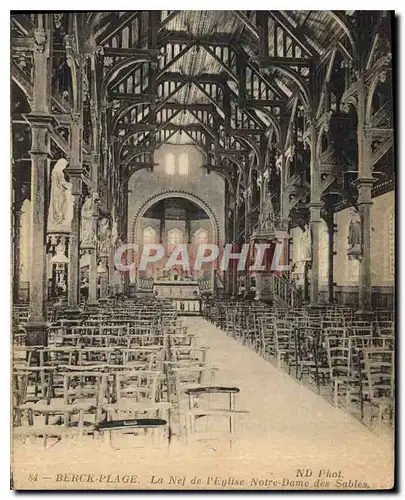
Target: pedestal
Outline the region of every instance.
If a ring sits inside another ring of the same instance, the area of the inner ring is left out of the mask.
[[[99,264],[97,268],[97,272],[100,280],[100,285],[99,304],[108,302],[108,255],[101,255]]]
[[[33,322],[25,325],[26,335],[26,346],[48,346],[48,335],[49,325],[44,322]]]
[[[264,230],[259,230],[254,232],[251,238],[251,242],[255,245],[269,245],[268,249],[264,250],[263,254],[258,255],[259,250],[253,246],[255,255],[254,256],[255,261],[253,266],[262,268],[262,270],[258,270],[254,272],[256,283],[255,300],[260,300],[269,303],[273,303],[273,292],[271,282],[271,277],[270,273],[272,272],[271,266],[272,264],[275,246],[277,242],[275,229],[274,231]],[[255,262],[257,257],[259,262]],[[274,249],[270,247],[274,245]]]
[[[92,307],[93,308],[98,306],[97,293],[97,263],[96,250],[95,246],[82,247],[82,251],[89,255],[89,271],[88,294],[87,306],[88,308]]]
[[[268,274],[258,273],[256,275],[256,291],[255,300],[264,302],[272,304],[274,297],[272,288],[271,283],[271,278]]]

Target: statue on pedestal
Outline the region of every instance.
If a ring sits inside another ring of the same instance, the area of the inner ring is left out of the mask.
[[[96,236],[93,224],[94,212],[94,204],[97,199],[97,195],[94,193],[86,197],[86,198],[83,204],[81,214],[81,245],[94,245],[96,241]]]
[[[270,197],[269,193],[265,198],[263,203],[262,210],[259,217],[259,229],[262,231],[271,232],[275,232],[275,218],[273,206]]]
[[[355,207],[351,207],[349,211],[350,215],[350,220],[348,232],[348,252],[349,258],[354,259],[361,259],[363,252],[362,246],[361,223],[360,216],[358,212]]]
[[[60,158],[56,163],[52,171],[51,178],[51,185],[50,202],[48,216],[48,232],[71,232],[71,224],[73,217],[73,211],[74,199],[72,193],[72,184],[66,181],[64,174],[64,170],[68,163],[66,159]]]
[[[109,255],[110,250],[111,246],[111,233],[110,224],[108,218],[102,218],[100,222],[99,229],[99,255]]]
[[[311,232],[310,228],[308,224],[305,224],[301,235],[301,245],[302,257],[302,261],[306,262],[310,262],[312,259],[312,241]]]

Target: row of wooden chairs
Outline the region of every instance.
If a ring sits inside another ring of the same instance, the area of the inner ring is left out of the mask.
[[[360,319],[354,312],[339,308],[333,308],[315,312],[302,308],[293,310],[272,308],[256,302],[230,301],[226,306],[210,301],[203,308],[207,318],[237,340],[250,347],[267,359],[274,359],[280,368],[285,366],[289,373],[301,381],[315,384],[317,390],[321,394],[321,385],[330,385],[332,389],[332,400],[337,407],[344,400],[345,407],[349,408],[352,404],[359,405],[362,420],[364,416],[364,406],[366,402],[370,405],[372,418],[374,408],[378,409],[378,421],[381,426],[382,415],[392,411],[394,396],[394,324],[389,315],[376,314],[370,319]]]
[[[139,434],[147,431],[158,432],[169,442],[177,425],[179,437],[185,434],[189,441],[200,433],[197,423],[206,418],[217,417],[228,419],[231,425],[228,431],[232,441],[235,434],[235,420],[239,414],[234,405],[226,410],[215,410],[203,404],[203,396],[185,392],[199,387],[214,393],[218,390],[215,385],[216,368],[208,365],[208,348],[199,345],[198,336],[188,332],[169,302],[151,301],[112,301],[97,311],[85,312],[75,321],[65,319],[62,314],[49,329],[48,346],[25,346],[16,344],[14,350],[13,387],[15,436],[25,437],[41,437],[46,445],[49,438],[63,439],[67,437],[107,436],[110,444],[115,447],[117,434],[124,433]],[[199,399],[198,408],[202,414],[196,415],[195,398]],[[183,404],[185,395],[189,398],[189,406]]]

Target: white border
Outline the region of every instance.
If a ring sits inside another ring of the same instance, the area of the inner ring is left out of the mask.
[[[10,469],[9,440],[9,381],[10,365],[9,361],[10,345],[10,279],[10,214],[10,124],[9,103],[10,99],[9,56],[10,51],[9,32],[9,9],[20,10],[72,10],[109,10],[113,7],[117,10],[133,10],[141,5],[129,0],[119,2],[119,6],[103,0],[83,2],[78,0],[71,0],[67,3],[58,3],[48,0],[34,3],[21,0],[1,4],[0,29],[0,46],[3,52],[0,61],[2,72],[0,105],[1,109],[0,187],[2,191],[0,197],[2,220],[2,245],[0,246],[2,271],[0,285],[1,335],[0,333],[2,359],[0,364],[1,370],[2,389],[1,396],[3,403],[0,426],[2,430],[0,453],[1,460],[0,475],[0,484],[2,497],[8,498],[13,494],[9,489]],[[342,10],[349,9],[368,10],[395,9],[398,15],[402,15],[400,2],[384,2],[373,0],[358,2],[346,2],[344,6],[338,1],[328,3],[327,8],[333,10]],[[219,3],[212,0],[197,2],[183,0],[162,2],[162,1],[149,0],[147,7],[154,9],[172,9],[195,10],[211,8],[218,9]],[[403,84],[404,48],[404,38],[397,29],[397,64],[400,68],[395,68],[398,72],[396,102],[401,104],[401,109],[397,111],[397,127],[403,115],[404,99],[399,100],[398,95],[400,89],[399,81]],[[220,7],[224,10],[233,9],[266,9],[273,6],[266,3],[257,1],[243,2],[234,0],[221,3]],[[323,10],[327,7],[324,2],[318,1],[303,2],[283,0],[282,9],[307,10]],[[399,205],[397,215],[402,240],[405,231],[404,205],[399,194],[405,193],[405,174],[399,178],[398,195]],[[405,311],[405,297],[398,292],[398,311]],[[398,146],[404,143],[404,127],[400,127],[397,138]],[[401,460],[398,476],[404,481],[405,475],[404,461]],[[66,494],[67,497],[82,499],[90,493]],[[402,340],[398,360],[404,359],[404,340]],[[401,386],[403,386],[405,369],[401,368]],[[405,421],[405,416],[401,413],[401,421],[396,423],[400,427]],[[398,279],[402,282],[404,269],[403,265]],[[110,494],[114,499],[120,492]],[[396,172],[400,172],[402,166],[398,165]],[[275,9],[280,8],[280,4],[274,4]],[[37,494],[37,498],[44,496],[44,494]],[[137,492],[137,497],[145,495]],[[282,496],[292,496],[289,492]],[[331,493],[332,498],[339,495]],[[210,494],[211,498],[219,496]],[[397,252],[398,260],[401,255]],[[403,248],[402,241],[399,248]]]

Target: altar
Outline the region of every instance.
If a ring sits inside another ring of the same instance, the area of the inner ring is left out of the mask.
[[[179,299],[194,298],[198,297],[199,293],[199,289],[198,282],[194,280],[187,281],[185,280],[159,280],[154,282],[154,289],[155,293],[158,297],[167,298]]]

